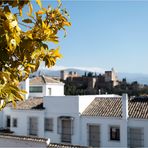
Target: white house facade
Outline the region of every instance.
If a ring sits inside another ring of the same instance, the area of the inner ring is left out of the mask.
[[[14,135],[35,136],[43,138],[50,138],[52,143],[62,143],[85,146],[100,147],[148,147],[148,139],[147,141],[148,133],[148,97],[138,98],[128,98],[127,94],[123,94],[122,96],[114,95],[100,95],[78,96],[64,96],[64,84],[60,82],[55,81],[47,77],[37,77],[31,80],[30,81],[29,98],[23,102],[18,102],[17,106],[14,110],[10,103],[0,114],[1,119],[0,122],[0,127],[4,129],[10,129]]]
[[[29,79],[29,77],[26,81],[22,82],[21,81],[20,88],[21,88],[27,91],[29,93],[27,94],[26,94],[25,98],[28,99],[30,97],[36,97],[53,96],[63,96],[64,94],[64,83],[61,82],[50,77],[49,77],[42,75],[40,76],[34,77]]]

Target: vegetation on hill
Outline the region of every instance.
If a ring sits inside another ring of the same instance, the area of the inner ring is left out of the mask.
[[[129,83],[125,80],[127,79],[122,79],[124,80],[120,81],[118,85],[114,87],[110,85],[103,85],[100,87],[91,88],[86,85],[85,83],[77,82],[79,83],[74,83],[71,81],[65,81],[65,95],[80,95],[97,94],[115,94],[122,95],[122,93],[126,93],[130,96],[144,96],[148,95],[148,85],[142,85],[137,82],[138,81],[131,82],[133,83]]]

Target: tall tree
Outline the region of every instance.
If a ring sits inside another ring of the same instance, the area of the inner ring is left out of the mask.
[[[36,0],[37,5],[39,6],[39,10],[35,11],[33,10],[33,6],[30,0],[1,0],[0,3],[0,98],[1,102],[0,109],[3,109],[7,103],[12,102],[15,107],[16,105],[16,101],[23,100],[23,94],[26,92],[18,88],[20,82],[25,80],[28,78],[29,74],[37,70],[39,66],[41,61],[45,61],[46,66],[50,67],[54,65],[57,59],[61,57],[61,55],[59,52],[59,48],[54,49],[50,49],[47,44],[49,42],[59,43],[58,36],[58,32],[62,29],[65,33],[65,26],[69,26],[71,25],[68,19],[68,14],[66,10],[62,8],[62,3],[58,0],[57,7],[53,9],[49,4],[48,8],[43,8],[40,0]],[[23,12],[24,6],[28,6],[29,10],[26,17],[21,17],[25,15]],[[21,29],[21,25],[26,27],[25,31]],[[18,10],[18,12],[15,11]]]

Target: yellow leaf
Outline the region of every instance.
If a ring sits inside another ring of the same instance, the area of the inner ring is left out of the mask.
[[[40,61],[45,61],[46,65],[50,67],[54,65],[58,59],[62,57],[58,49],[48,50],[48,43],[52,42],[57,43],[59,42],[59,35],[60,37],[59,31],[64,30],[66,37],[66,27],[71,25],[68,20],[67,16],[67,11],[62,11],[62,5],[61,0],[56,0],[56,7],[47,6],[47,9],[42,6],[42,0],[36,0],[36,4],[39,9],[35,9],[33,14],[33,2],[31,5],[31,0],[0,0],[0,5],[2,4],[0,11],[0,48],[1,46],[0,55],[0,64],[1,68],[0,73],[0,100],[3,100],[3,103],[0,102],[0,110],[2,110],[9,102],[13,103],[14,108],[17,104],[16,105],[17,101],[23,100],[23,94],[27,93],[19,88],[19,82],[28,78],[30,73],[34,72],[38,69]],[[28,5],[28,18],[22,16],[23,22],[19,22],[19,17],[15,12],[16,8],[20,13],[22,15],[22,11],[26,13],[24,7]],[[22,30],[19,25],[27,27]],[[23,23],[31,23],[33,23],[29,26]]]
[[[62,58],[62,56],[59,52],[59,47],[54,50],[50,50],[52,51],[52,55],[56,58]]]
[[[30,2],[28,3],[29,9],[29,13],[26,15],[31,16],[32,15],[33,7],[31,3]]]
[[[22,7],[19,7],[19,11],[21,17],[22,15]]]
[[[62,23],[66,26],[71,26],[71,23],[66,21],[67,22]]]
[[[16,48],[16,40],[15,39],[11,39],[8,44],[9,49],[7,50],[13,52],[14,52],[14,51]]]
[[[23,94],[26,94],[28,92],[25,90],[21,90],[19,91]]]
[[[2,100],[1,99],[0,106],[0,112],[6,105],[6,101]]]
[[[33,34],[29,33],[26,35],[31,39],[33,39],[32,35]]]
[[[42,7],[42,5],[41,0],[36,0],[36,2],[40,7],[41,9]]]
[[[45,12],[41,10],[40,10],[36,12],[38,13],[36,14],[41,15],[45,13]]]
[[[16,103],[13,99],[12,101],[13,107],[16,108]]]

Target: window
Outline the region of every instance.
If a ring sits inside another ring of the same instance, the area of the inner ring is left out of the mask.
[[[28,128],[29,132],[29,135],[37,136],[38,134],[38,118],[36,117],[29,117],[29,121],[28,126],[29,124],[29,130]]]
[[[53,131],[53,119],[51,118],[45,118],[44,124],[45,122],[44,128],[45,126],[45,131]]]
[[[11,123],[11,119],[10,116],[7,116],[6,119],[6,127],[9,128]]]
[[[72,120],[66,120],[68,119],[64,120],[61,120],[61,128],[62,126],[61,131],[61,142],[71,143],[71,138],[72,132],[71,128],[72,129],[71,127],[72,123],[71,125]]]
[[[96,147],[100,147],[100,126],[98,125],[89,125],[88,123],[88,142],[89,146]]]
[[[48,88],[49,96],[51,96],[51,88]]]
[[[61,138],[61,142],[67,143],[71,143],[72,141],[72,136],[74,133],[73,134],[74,129],[73,131],[74,127],[74,118],[69,116],[61,116],[59,117],[58,118],[58,122],[57,127],[58,125],[57,130],[58,134],[60,134]]]
[[[128,130],[128,146],[133,148],[136,147],[144,147],[144,128],[129,127]]]
[[[13,127],[17,127],[17,118],[13,118]]]
[[[42,93],[43,91],[42,86],[30,86],[29,88],[29,92],[32,93]]]
[[[115,140],[120,141],[120,128],[118,127],[111,126],[110,129],[110,140]]]

